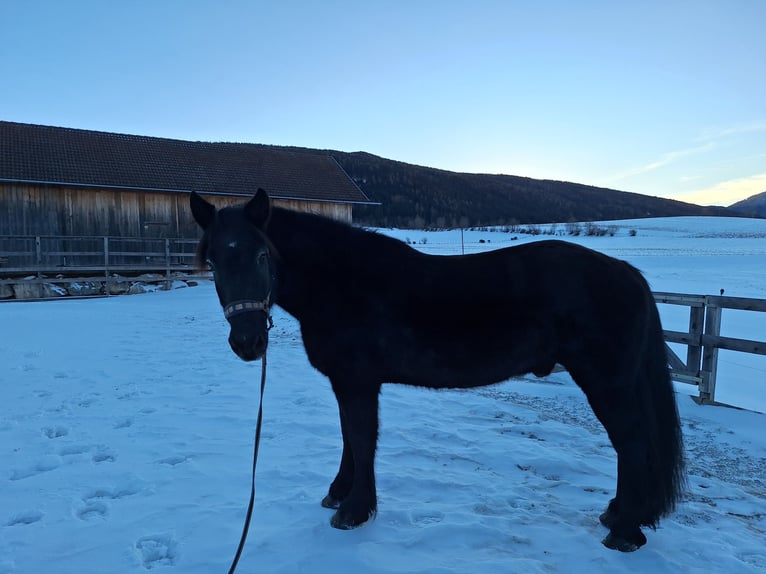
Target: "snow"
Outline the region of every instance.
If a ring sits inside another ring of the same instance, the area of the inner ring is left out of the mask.
[[[307,364],[296,321],[277,309],[271,340],[254,520],[238,572],[340,573],[651,572],[763,572],[766,567],[766,440],[762,413],[696,404],[688,397],[695,389],[679,384],[679,402],[689,462],[690,493],[675,514],[665,519],[656,532],[647,531],[648,544],[636,553],[623,554],[603,548],[598,517],[614,491],[615,456],[584,398],[566,373],[517,379],[491,387],[465,391],[432,391],[395,385],[385,385],[381,400],[381,429],[377,463],[379,510],[377,519],[354,531],[338,531],[329,527],[330,512],[319,505],[339,462],[341,441],[335,402],[327,380]],[[260,366],[239,361],[225,343],[228,331],[211,283],[192,288],[102,299],[7,303],[0,306],[0,574],[51,572],[64,574],[162,572],[206,573],[227,571],[240,535],[247,503]],[[743,296],[766,298],[766,220],[673,218],[614,223],[621,227],[615,237],[578,237],[578,242],[628,260],[643,269],[655,290]],[[754,355],[733,354],[721,359],[720,392],[749,408],[766,409],[766,366]],[[380,231],[428,241],[417,247],[434,253],[460,252],[460,232]],[[465,233],[468,252],[546,238],[474,231]],[[741,313],[729,325],[724,311],[725,334],[763,339],[765,314]]]

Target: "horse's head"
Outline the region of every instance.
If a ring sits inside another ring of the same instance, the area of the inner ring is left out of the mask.
[[[270,217],[270,200],[265,191],[259,188],[254,197],[244,205],[228,207],[218,210],[211,204],[195,193],[191,192],[190,205],[194,218],[204,232],[197,251],[197,262],[201,265],[208,264],[212,269],[219,300],[230,326],[229,342],[232,349],[242,360],[251,361],[261,358],[265,353],[268,343],[268,330],[270,326],[270,309],[274,295],[276,278],[271,244],[264,233]]]

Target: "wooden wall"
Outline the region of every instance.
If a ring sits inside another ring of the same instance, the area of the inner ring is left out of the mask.
[[[188,194],[180,192],[175,193],[21,184],[0,182],[0,235],[111,236],[116,237],[165,238],[197,238],[200,234],[188,208]],[[320,214],[349,222],[351,221],[351,205],[347,204],[275,200],[274,205]],[[219,207],[246,201],[244,197],[231,197],[201,194],[209,201]]]
[[[350,223],[352,222],[352,204],[347,204],[337,203],[301,201],[295,200],[274,200],[274,205],[298,211],[312,213],[322,215],[333,219]]]

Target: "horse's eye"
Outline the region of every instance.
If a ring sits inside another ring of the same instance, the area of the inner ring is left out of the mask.
[[[268,257],[266,252],[263,252],[259,253],[256,259],[257,264],[262,265],[267,263]]]
[[[210,270],[214,270],[214,266],[215,267],[213,263],[210,259],[206,259],[206,263],[208,266]]]

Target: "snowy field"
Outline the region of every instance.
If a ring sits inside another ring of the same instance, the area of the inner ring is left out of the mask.
[[[277,309],[271,341],[256,503],[249,539],[238,571],[244,573],[591,573],[763,573],[766,569],[766,415],[750,411],[696,405],[687,395],[695,389],[679,385],[679,402],[689,463],[690,495],[656,532],[647,531],[648,544],[633,555],[604,549],[598,516],[614,492],[615,454],[580,392],[566,373],[517,379],[491,387],[467,391],[430,391],[393,385],[384,386],[381,403],[381,433],[377,464],[379,512],[376,520],[354,531],[337,531],[328,526],[331,512],[318,505],[337,469],[341,444],[337,411],[329,383],[307,364],[296,321]],[[247,503],[260,364],[242,364],[227,347],[228,330],[210,283],[189,289],[104,299],[0,304],[0,574],[181,572],[198,573],[226,572],[239,539]],[[644,271],[654,290],[753,297],[766,298],[766,220],[674,218],[619,223],[615,237],[579,237],[575,241],[627,260]],[[766,366],[760,357],[722,353],[718,399],[766,411]],[[460,253],[460,232],[387,231],[434,253]],[[723,335],[766,340],[766,314],[725,312]],[[546,238],[475,231],[465,233],[466,253]],[[683,329],[685,320],[663,305],[665,327]]]

